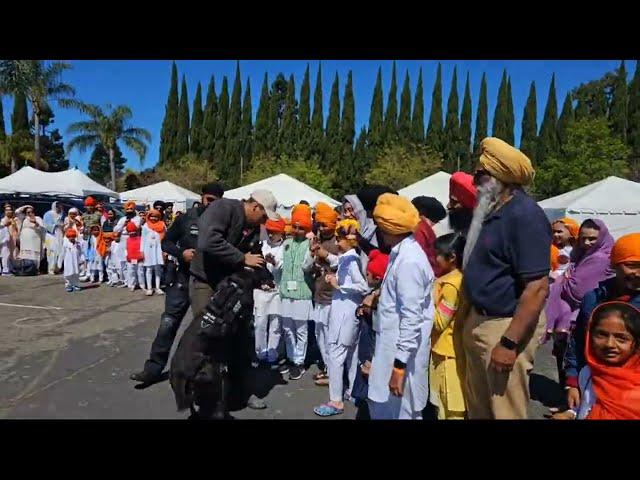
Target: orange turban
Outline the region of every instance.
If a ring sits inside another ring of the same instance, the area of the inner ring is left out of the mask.
[[[75,229],[71,228],[69,229],[67,229],[65,233],[66,238],[76,238],[77,236],[77,232]]]
[[[376,223],[379,228],[386,233],[394,235],[400,235],[413,232],[420,221],[419,213],[411,201],[404,197],[390,193],[382,194],[378,199],[376,206],[373,212],[373,216]]]
[[[265,225],[265,227],[268,232],[281,233],[285,233],[286,225],[285,220],[281,218],[277,220],[268,219]]]
[[[640,233],[632,233],[619,238],[615,243],[611,253],[611,261],[613,265],[630,262],[640,262]]]
[[[89,196],[85,199],[84,204],[86,206],[96,206],[97,202],[96,201],[92,196]]]
[[[136,205],[135,201],[128,201],[124,203],[124,208],[125,210],[130,209],[135,209]]]
[[[326,203],[318,202],[315,207],[315,217],[316,221],[324,224],[328,229],[333,230],[335,229],[338,217],[338,213],[330,206]]]
[[[579,235],[580,225],[574,220],[570,218],[566,217],[553,221],[552,225],[556,223],[562,223],[566,227],[570,234],[574,239],[577,239]]]
[[[291,222],[292,226],[296,225],[303,228],[304,230],[309,231],[312,229],[312,217],[311,210],[310,206],[303,204],[299,204],[293,207],[291,218]]]
[[[293,229],[291,224],[291,220],[289,218],[285,218],[285,227],[284,229],[285,235],[290,235],[293,233]]]

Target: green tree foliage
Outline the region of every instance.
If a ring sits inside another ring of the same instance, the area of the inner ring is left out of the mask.
[[[458,163],[460,151],[460,129],[458,112],[459,112],[457,85],[457,68],[454,67],[450,92],[447,104],[447,112],[444,133],[444,139],[443,150],[444,162],[443,167],[445,171],[452,173],[458,170]]]
[[[575,119],[574,111],[572,101],[571,94],[572,93],[568,92],[565,98],[562,111],[557,123],[557,134],[559,143],[561,148],[566,142],[566,131],[568,127]]]
[[[400,110],[398,120],[398,136],[402,144],[408,144],[413,142],[411,112],[411,99],[410,80],[408,71],[407,70],[405,77],[401,94]]]
[[[383,135],[384,143],[388,144],[393,143],[398,139],[398,115],[397,92],[397,86],[396,65],[395,61],[393,62],[391,84],[387,103],[387,107],[384,120],[384,131]]]
[[[179,103],[177,139],[175,155],[179,158],[189,153],[189,115],[188,94],[185,75],[182,76],[181,95]]]
[[[557,126],[557,104],[555,84],[555,74],[553,74],[551,82],[543,119],[539,133],[536,155],[536,164],[542,164],[547,157],[557,157],[559,149]]]
[[[524,110],[522,122],[520,148],[518,148],[533,161],[535,159],[535,155],[537,142],[537,100],[535,82],[532,82],[530,86],[529,95]]]
[[[628,105],[629,101],[627,81],[627,75],[624,61],[622,61],[620,67],[615,74],[613,81],[613,89],[611,97],[610,116],[610,122],[613,133],[617,135],[626,143],[627,141]]]
[[[378,155],[371,170],[365,177],[366,183],[371,184],[382,184],[397,190],[407,186],[440,170],[442,166],[442,156],[429,147],[421,145],[416,145],[408,147],[396,144],[384,148]]]
[[[109,154],[102,144],[98,143],[92,152],[88,166],[88,176],[97,182],[106,185],[110,178],[110,171]],[[114,163],[117,177],[121,177],[125,168],[127,160],[123,155],[117,143],[114,149]]]
[[[487,85],[486,74],[483,74],[481,82],[480,91],[476,116],[473,150],[471,169],[475,168],[475,159],[480,155],[480,144],[482,140],[488,136],[488,106]]]
[[[213,166],[217,171],[223,162],[226,151],[227,143],[227,139],[226,135],[227,131],[227,123],[229,111],[229,105],[228,82],[226,75],[223,79],[221,92],[218,99],[218,113],[216,123],[215,145],[213,157]]]
[[[308,155],[316,155],[321,158],[324,154],[324,129],[323,100],[322,79],[321,66],[319,63],[314,93],[314,101],[313,112],[311,122],[311,127],[310,138],[308,144]]]
[[[470,82],[469,73],[467,73],[462,110],[460,120],[460,147],[461,169],[465,171],[469,171],[473,168],[471,164],[471,153],[472,103],[470,89]]]
[[[267,73],[265,73],[261,91],[261,94],[256,118],[254,142],[253,150],[255,154],[264,154],[270,151],[271,141],[272,141],[270,117],[270,97],[268,79]]]
[[[333,185],[335,180],[332,174],[325,169],[319,166],[319,158],[315,156],[308,159],[295,156],[291,157],[286,155],[277,156],[271,155],[254,156],[251,167],[247,172],[244,180],[245,184],[251,183],[282,173],[286,174],[328,195],[334,195]]]
[[[432,95],[432,100],[430,116],[426,136],[426,144],[432,148],[435,152],[441,152],[443,148],[443,125],[442,102],[442,85],[441,64],[438,64],[436,79]]]
[[[196,155],[191,153],[184,156],[179,159],[172,165],[158,167],[156,172],[158,177],[176,184],[182,187],[195,192],[199,192],[206,183],[221,180],[216,171],[204,162]]]
[[[326,154],[325,161],[328,169],[334,172],[338,170],[340,163],[340,158],[342,151],[342,145],[340,131],[340,108],[339,85],[339,79],[336,72],[331,91],[330,98],[329,110],[326,127],[325,154]]]
[[[373,93],[370,115],[369,121],[368,142],[370,148],[374,149],[381,148],[383,141],[383,102],[382,79],[381,68],[379,68]]]
[[[165,109],[165,114],[162,125],[161,132],[159,162],[160,165],[170,162],[175,156],[177,142],[178,120],[179,99],[178,94],[178,75],[176,63],[173,62],[172,67],[171,80],[168,98]]]
[[[422,67],[419,71],[419,73],[414,102],[412,118],[412,141],[416,144],[423,144],[425,139],[424,134],[424,109],[423,86]]]
[[[504,70],[498,92],[497,104],[494,113],[492,128],[492,136],[507,141],[508,133],[508,82],[506,70]]]
[[[195,154],[197,156],[201,154],[203,149],[203,134],[204,116],[202,108],[202,98],[201,83],[198,81],[193,107],[191,123],[190,140],[190,152]]]
[[[204,113],[202,135],[202,154],[203,158],[211,159],[214,153],[215,145],[216,126],[218,111],[217,96],[215,88],[215,78],[212,76],[208,85],[206,103]]]
[[[602,118],[585,118],[570,124],[566,131],[566,141],[562,150],[562,155],[551,156],[546,159],[543,166],[537,172],[535,184],[536,192],[543,198],[554,196],[592,183],[613,175],[618,176],[624,176],[628,171],[627,158],[631,150],[617,136],[613,135],[606,119]]]

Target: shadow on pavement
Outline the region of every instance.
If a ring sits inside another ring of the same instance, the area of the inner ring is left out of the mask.
[[[161,383],[169,379],[169,373],[170,372],[166,371],[161,374],[161,375],[157,381],[150,383],[139,383],[134,386],[135,389],[139,390],[143,390],[151,386],[156,384]]]

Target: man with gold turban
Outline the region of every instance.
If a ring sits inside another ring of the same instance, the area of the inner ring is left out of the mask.
[[[578,407],[581,400],[578,385],[578,375],[580,371],[586,364],[584,353],[586,342],[586,331],[589,320],[594,309],[600,304],[611,301],[624,301],[640,309],[640,233],[632,233],[619,238],[616,242],[611,252],[611,263],[615,273],[615,277],[601,282],[599,286],[585,295],[573,329],[570,336],[564,364],[566,377],[568,407],[574,409]]]
[[[433,322],[433,304],[431,292],[435,276],[425,253],[412,234],[420,222],[419,213],[408,199],[397,195],[387,193],[379,196],[372,216],[381,234],[383,245],[391,249],[388,266],[380,290],[377,312],[373,317],[373,329],[376,334],[375,349],[369,375],[368,403],[371,419],[420,419],[428,398],[428,368],[430,348],[430,335]]]
[[[481,153],[474,181],[478,189],[478,197],[467,239],[463,260],[464,290],[470,307],[457,332],[458,345],[462,345],[464,372],[463,390],[469,419],[526,419],[529,399],[529,376],[540,336],[544,330],[545,318],[541,315],[549,290],[548,277],[550,269],[551,228],[543,210],[521,188],[533,182],[534,172],[529,158],[516,148],[497,138],[485,138],[481,143]]]

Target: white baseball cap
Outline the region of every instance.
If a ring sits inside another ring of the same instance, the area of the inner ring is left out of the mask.
[[[270,190],[259,189],[251,193],[251,198],[263,206],[269,219],[276,220],[280,218],[276,212],[277,204],[277,200]]]

